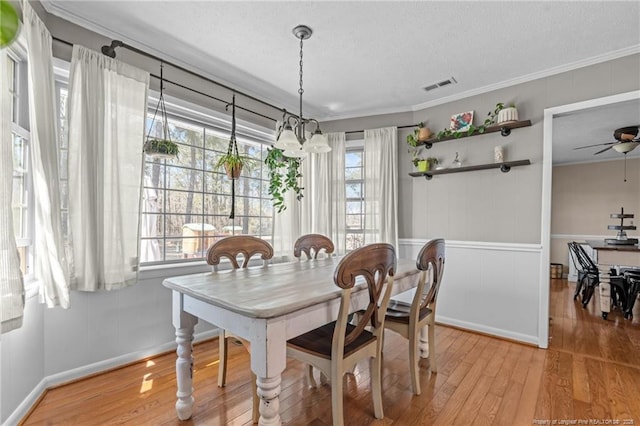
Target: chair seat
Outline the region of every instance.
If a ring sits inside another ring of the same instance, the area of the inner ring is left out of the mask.
[[[332,338],[336,324],[335,320],[334,322],[330,323],[287,341],[287,345],[304,352],[311,353],[326,359],[331,359],[332,345]],[[345,346],[344,353],[345,358],[363,346],[378,339],[370,332],[365,330],[350,344]],[[356,327],[347,323],[346,336]]]
[[[411,305],[402,302],[391,300],[388,306],[386,316],[386,321],[390,321],[395,322],[409,324]],[[419,318],[419,322],[433,312],[430,308],[425,308],[420,311]]]

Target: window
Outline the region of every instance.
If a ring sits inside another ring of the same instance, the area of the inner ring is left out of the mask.
[[[345,191],[346,201],[346,249],[349,251],[361,247],[364,243],[364,226],[365,222],[364,207],[364,151],[362,146],[357,148],[348,148],[346,152],[345,163],[345,181],[346,187]]]
[[[239,134],[237,140],[240,154],[253,159],[251,166],[243,169],[242,176],[235,181],[235,219],[230,219],[232,183],[223,170],[216,170],[214,167],[219,157],[227,151],[230,132],[219,127],[209,125],[199,120],[170,115],[169,126],[170,138],[180,146],[179,159],[168,161],[145,157],[141,230],[141,262],[147,264],[205,258],[208,247],[217,240],[229,235],[251,235],[270,240],[272,235],[273,211],[268,191],[268,173],[263,161],[271,141],[265,134],[263,138]],[[147,123],[152,137],[162,137],[162,124],[149,113]]]
[[[11,98],[10,114],[11,118],[11,137],[13,148],[13,177],[12,210],[14,225],[14,233],[19,254],[21,271],[26,278],[31,274],[31,266],[33,262],[32,240],[33,226],[33,215],[30,207],[33,202],[33,195],[30,168],[29,132],[28,113],[27,72],[26,61],[19,55],[14,52],[10,51],[7,60],[9,86],[8,91]]]

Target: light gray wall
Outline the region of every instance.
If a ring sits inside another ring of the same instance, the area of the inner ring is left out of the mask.
[[[430,238],[441,237],[452,240],[516,243],[540,243],[543,112],[547,108],[640,89],[640,55],[636,54],[452,102],[412,113],[358,118],[323,123],[323,131],[347,131],[424,122],[434,133],[448,126],[451,115],[466,111],[475,110],[475,124],[481,123],[497,102],[516,103],[521,120],[532,120],[532,127],[513,130],[508,138],[495,133],[439,143],[423,154],[438,157],[445,166],[449,165],[458,151],[466,165],[489,163],[493,161],[493,147],[499,145],[505,146],[507,160],[530,159],[533,165],[514,168],[507,174],[492,170],[437,176],[430,181],[407,176],[413,169],[404,141],[411,129],[399,130],[399,238]]]

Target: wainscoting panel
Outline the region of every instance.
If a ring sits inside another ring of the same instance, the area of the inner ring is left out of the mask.
[[[533,244],[518,244],[452,241],[446,241],[446,263],[443,280],[439,295],[436,318],[438,322],[500,337],[537,345],[539,334],[538,326],[541,246]],[[409,239],[401,239],[399,243],[399,256],[414,258],[427,240]]]

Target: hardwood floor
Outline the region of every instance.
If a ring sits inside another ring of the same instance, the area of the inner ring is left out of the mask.
[[[428,371],[428,360],[421,360],[421,396],[414,397],[411,392],[406,341],[391,332],[385,340],[383,381],[385,418],[377,421],[373,416],[368,366],[361,363],[352,375],[345,376],[345,425],[516,425],[547,424],[640,424],[640,302],[636,304],[633,321],[625,320],[619,311],[612,311],[607,321],[601,319],[597,297],[586,309],[572,300],[573,284],[563,280],[553,280],[551,292],[551,338],[549,351],[438,325],[436,333],[439,372],[433,375]],[[217,388],[218,342],[214,340],[195,345],[194,383],[196,400],[193,419],[180,423],[175,416],[175,353],[169,353],[100,375],[50,390],[24,421],[24,425],[251,425],[251,391],[248,353],[240,346],[230,345],[227,388]],[[301,363],[289,360],[283,376],[280,398],[282,421],[289,425],[331,425],[330,386],[309,389]]]

